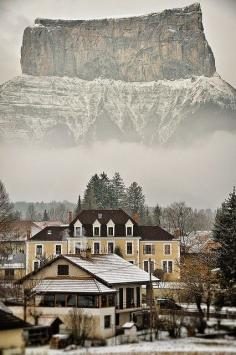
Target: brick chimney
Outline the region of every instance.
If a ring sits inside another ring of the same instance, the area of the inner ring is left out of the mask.
[[[70,224],[71,223],[73,219],[73,215],[72,211],[68,211],[68,223]]]

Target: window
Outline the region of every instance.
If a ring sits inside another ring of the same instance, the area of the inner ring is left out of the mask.
[[[173,271],[173,262],[171,261],[163,261],[163,271],[166,273],[172,273]]]
[[[81,243],[80,242],[76,242],[75,245],[75,254],[79,254],[80,252],[81,247]]]
[[[114,295],[110,294],[112,295],[102,295],[101,298],[101,307],[110,307],[115,306],[115,300]]]
[[[155,254],[155,245],[147,244],[143,246],[143,254]]]
[[[128,236],[132,236],[132,227],[127,227],[126,230],[126,235]]]
[[[39,262],[38,261],[34,261],[33,266],[33,270],[35,271],[39,269]]]
[[[171,253],[171,248],[170,244],[165,244],[164,247],[164,254],[166,255],[170,255]]]
[[[47,232],[48,235],[51,235],[52,234],[52,230],[49,229]]]
[[[76,307],[77,305],[77,296],[75,295],[67,295],[67,307]]]
[[[94,254],[99,254],[100,252],[100,243],[98,242],[94,242]]]
[[[114,246],[113,242],[108,242],[108,253],[111,254],[114,252]]]
[[[111,326],[111,316],[109,315],[105,315],[104,318],[104,328],[110,328]]]
[[[5,269],[5,278],[8,279],[14,279],[14,269]]]
[[[137,307],[140,307],[140,287],[136,287],[136,299]]]
[[[146,260],[144,262],[144,271],[149,272],[149,262],[150,261]],[[151,260],[150,265],[150,272],[153,273],[154,269],[154,261]]]
[[[56,255],[61,255],[62,251],[62,246],[60,245],[56,245],[55,250],[56,248]]]
[[[100,236],[100,228],[98,227],[94,227],[94,235],[96,236]]]
[[[69,275],[69,265],[58,265],[58,270],[57,274],[62,276],[67,275]]]
[[[42,251],[43,248],[42,245],[36,245],[36,255],[40,255],[41,257],[42,254],[43,249]]]
[[[54,307],[55,305],[55,299],[54,295],[49,294],[45,294],[45,296],[44,294],[41,303],[40,301],[40,306],[50,307]]]
[[[133,246],[132,242],[127,242],[127,254],[132,254],[133,252]]]
[[[126,288],[126,308],[130,308],[134,307],[134,288]]]
[[[134,264],[134,261],[132,260],[127,261],[132,264]]]
[[[66,298],[65,294],[56,294],[55,297],[55,306],[58,307],[65,307],[66,305],[66,301],[65,303]]]
[[[97,297],[93,295],[79,295],[78,298],[78,307],[87,308],[94,308],[98,306],[97,303]]]
[[[148,272],[149,270],[149,263],[146,259],[144,262],[144,271]]]
[[[81,236],[81,227],[75,227],[75,236]]]
[[[113,236],[114,234],[114,227],[108,227],[108,236]]]

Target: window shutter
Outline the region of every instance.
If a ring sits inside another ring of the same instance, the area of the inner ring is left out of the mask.
[[[145,245],[143,245],[143,254],[146,254],[145,249]]]
[[[155,245],[153,245],[151,246],[152,254],[155,254]]]

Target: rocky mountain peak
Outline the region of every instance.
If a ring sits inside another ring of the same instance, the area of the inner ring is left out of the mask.
[[[90,20],[66,20],[36,19],[33,27],[27,27],[24,32],[21,54],[22,73],[38,76],[62,76],[77,77],[87,80],[92,80],[101,76],[106,78],[131,82],[144,82],[161,80],[165,79],[172,80],[202,75],[210,77],[215,73],[215,62],[213,54],[204,34],[200,4],[194,4],[189,6],[136,17]]]

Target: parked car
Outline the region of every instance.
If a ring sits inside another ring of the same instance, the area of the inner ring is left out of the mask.
[[[159,305],[160,309],[168,309],[181,310],[182,308],[181,306],[175,303],[174,299],[170,298],[156,298],[156,304]]]

